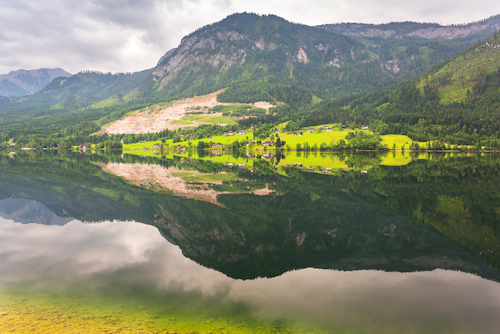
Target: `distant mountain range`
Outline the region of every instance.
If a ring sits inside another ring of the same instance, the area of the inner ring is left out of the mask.
[[[55,69],[44,69],[26,70],[22,69],[5,74],[0,75],[0,96],[12,97],[19,96],[30,95],[40,91],[49,83],[56,78],[61,77],[68,77],[72,75],[59,67]]]
[[[491,38],[494,32],[500,29],[500,15],[496,15],[484,20],[462,25],[453,25],[445,26],[435,23],[397,22],[376,25],[374,24],[350,23],[328,24],[316,26],[325,30],[350,36],[367,37],[396,38],[411,38],[441,40],[460,40],[487,39]]]

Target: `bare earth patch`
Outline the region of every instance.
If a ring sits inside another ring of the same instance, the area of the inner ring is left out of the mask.
[[[217,105],[230,105],[235,103],[222,103],[217,101],[217,95],[222,91],[218,91],[213,93],[202,96],[190,98],[174,102],[171,106],[163,109],[153,110],[149,109],[141,111],[139,110],[130,116],[126,116],[122,119],[103,127],[99,133],[115,134],[126,133],[134,134],[145,133],[156,133],[166,129],[173,130],[180,127],[195,126],[199,124],[172,124],[173,121],[180,120],[190,111],[199,106],[201,110],[211,108]],[[266,109],[266,113],[273,105],[267,102],[257,102],[252,105],[261,108]],[[219,113],[217,114],[209,114],[212,116],[223,116]]]

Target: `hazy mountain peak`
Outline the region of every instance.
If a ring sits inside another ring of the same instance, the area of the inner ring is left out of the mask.
[[[42,68],[44,69],[26,70],[22,69],[11,72],[7,74],[0,75],[0,96],[15,96],[30,95],[42,90],[44,87],[54,79],[58,77],[68,77],[72,75],[61,68],[50,69]]]

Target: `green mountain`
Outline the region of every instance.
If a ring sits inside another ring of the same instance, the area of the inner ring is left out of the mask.
[[[315,94],[322,97],[332,97],[359,91],[364,91],[392,82],[392,76],[378,65],[377,56],[367,51],[363,44],[342,35],[330,33],[320,29],[292,23],[273,15],[265,16],[244,13],[232,15],[221,21],[202,28],[183,38],[180,45],[154,69],[153,75],[150,79],[153,90],[162,96],[173,98],[209,93],[229,86],[234,83],[251,81],[266,82],[272,84],[295,84],[309,89]],[[370,73],[367,79],[365,73]]]
[[[318,28],[352,37],[366,45],[368,50],[378,55],[384,67],[394,72],[394,77],[398,80],[406,80],[427,71],[433,66],[438,65],[457,56],[468,48],[472,43],[479,44],[483,41],[491,39],[500,28],[500,14],[484,20],[467,24],[443,26],[437,23],[393,22],[386,24],[376,24],[350,23],[328,24],[317,26]]]
[[[82,72],[68,78],[57,78],[49,84],[40,92],[39,96],[50,97],[54,99],[59,100],[66,98],[71,95],[75,95],[79,98],[86,99],[92,99],[96,101],[107,99],[114,96],[121,95],[134,89],[138,84],[142,80],[151,73],[151,69],[133,73],[120,73],[114,74],[89,71]]]
[[[208,93],[240,83],[267,83],[266,87],[257,87],[269,93],[276,84],[299,86],[322,98],[333,98],[350,94],[370,91],[423,72],[431,66],[454,57],[466,48],[466,44],[455,44],[402,39],[389,41],[359,40],[332,32],[326,26],[321,29],[292,23],[273,15],[265,16],[243,13],[231,15],[219,22],[201,28],[184,38],[178,47],[167,52],[154,69],[131,74],[108,74],[93,72],[84,72],[67,79],[58,79],[45,88],[42,94],[5,106],[10,109],[21,103],[30,105],[44,103],[52,104],[73,95],[81,99],[90,99],[94,102],[115,97],[127,96],[144,100],[169,100]]]
[[[104,73],[92,71],[84,71],[69,77],[60,77],[56,78],[45,86],[41,91],[31,96],[19,99],[11,99],[10,107],[14,109],[19,109],[28,106],[44,104],[52,106],[55,104],[68,99],[80,101],[74,107],[90,106],[97,102],[108,99],[112,97],[118,97],[122,100],[125,93],[132,91],[145,77],[151,73],[151,70],[144,70],[144,71],[132,73]],[[57,105],[49,109],[58,109]]]
[[[57,77],[41,91],[29,96],[17,98],[10,98],[0,97],[0,143],[8,138],[27,136],[34,138],[59,137],[71,135],[87,135],[96,131],[104,124],[119,118],[124,114],[142,106],[143,101],[135,97],[138,84],[151,73],[151,69],[140,72],[115,74],[95,72],[82,72],[69,77]]]
[[[242,82],[265,82],[268,87],[258,87],[269,92],[275,84],[302,86],[320,98],[333,98],[361,92],[366,92],[421,73],[432,66],[452,58],[465,50],[469,43],[444,43],[436,41],[407,40],[375,41],[358,40],[336,33],[326,33],[325,30],[292,23],[275,16],[262,16],[244,13],[232,15],[221,21],[202,28],[184,38],[178,48],[170,51],[162,59],[153,72],[153,77],[149,79],[155,83],[148,92],[154,91],[168,98],[175,98],[209,93]]]

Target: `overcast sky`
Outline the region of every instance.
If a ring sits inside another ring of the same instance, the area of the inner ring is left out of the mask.
[[[76,73],[82,70],[96,70],[106,72],[122,72],[137,71],[153,67],[165,52],[178,45],[182,37],[200,27],[218,21],[235,12],[252,12],[260,14],[274,14],[294,22],[312,25],[345,22],[384,23],[396,21],[436,22],[444,25],[464,23],[480,20],[500,13],[500,1],[496,0],[437,0],[404,1],[397,0],[258,0],[248,1],[226,0],[0,0],[0,74],[19,69],[53,68],[60,67],[72,73]]]

